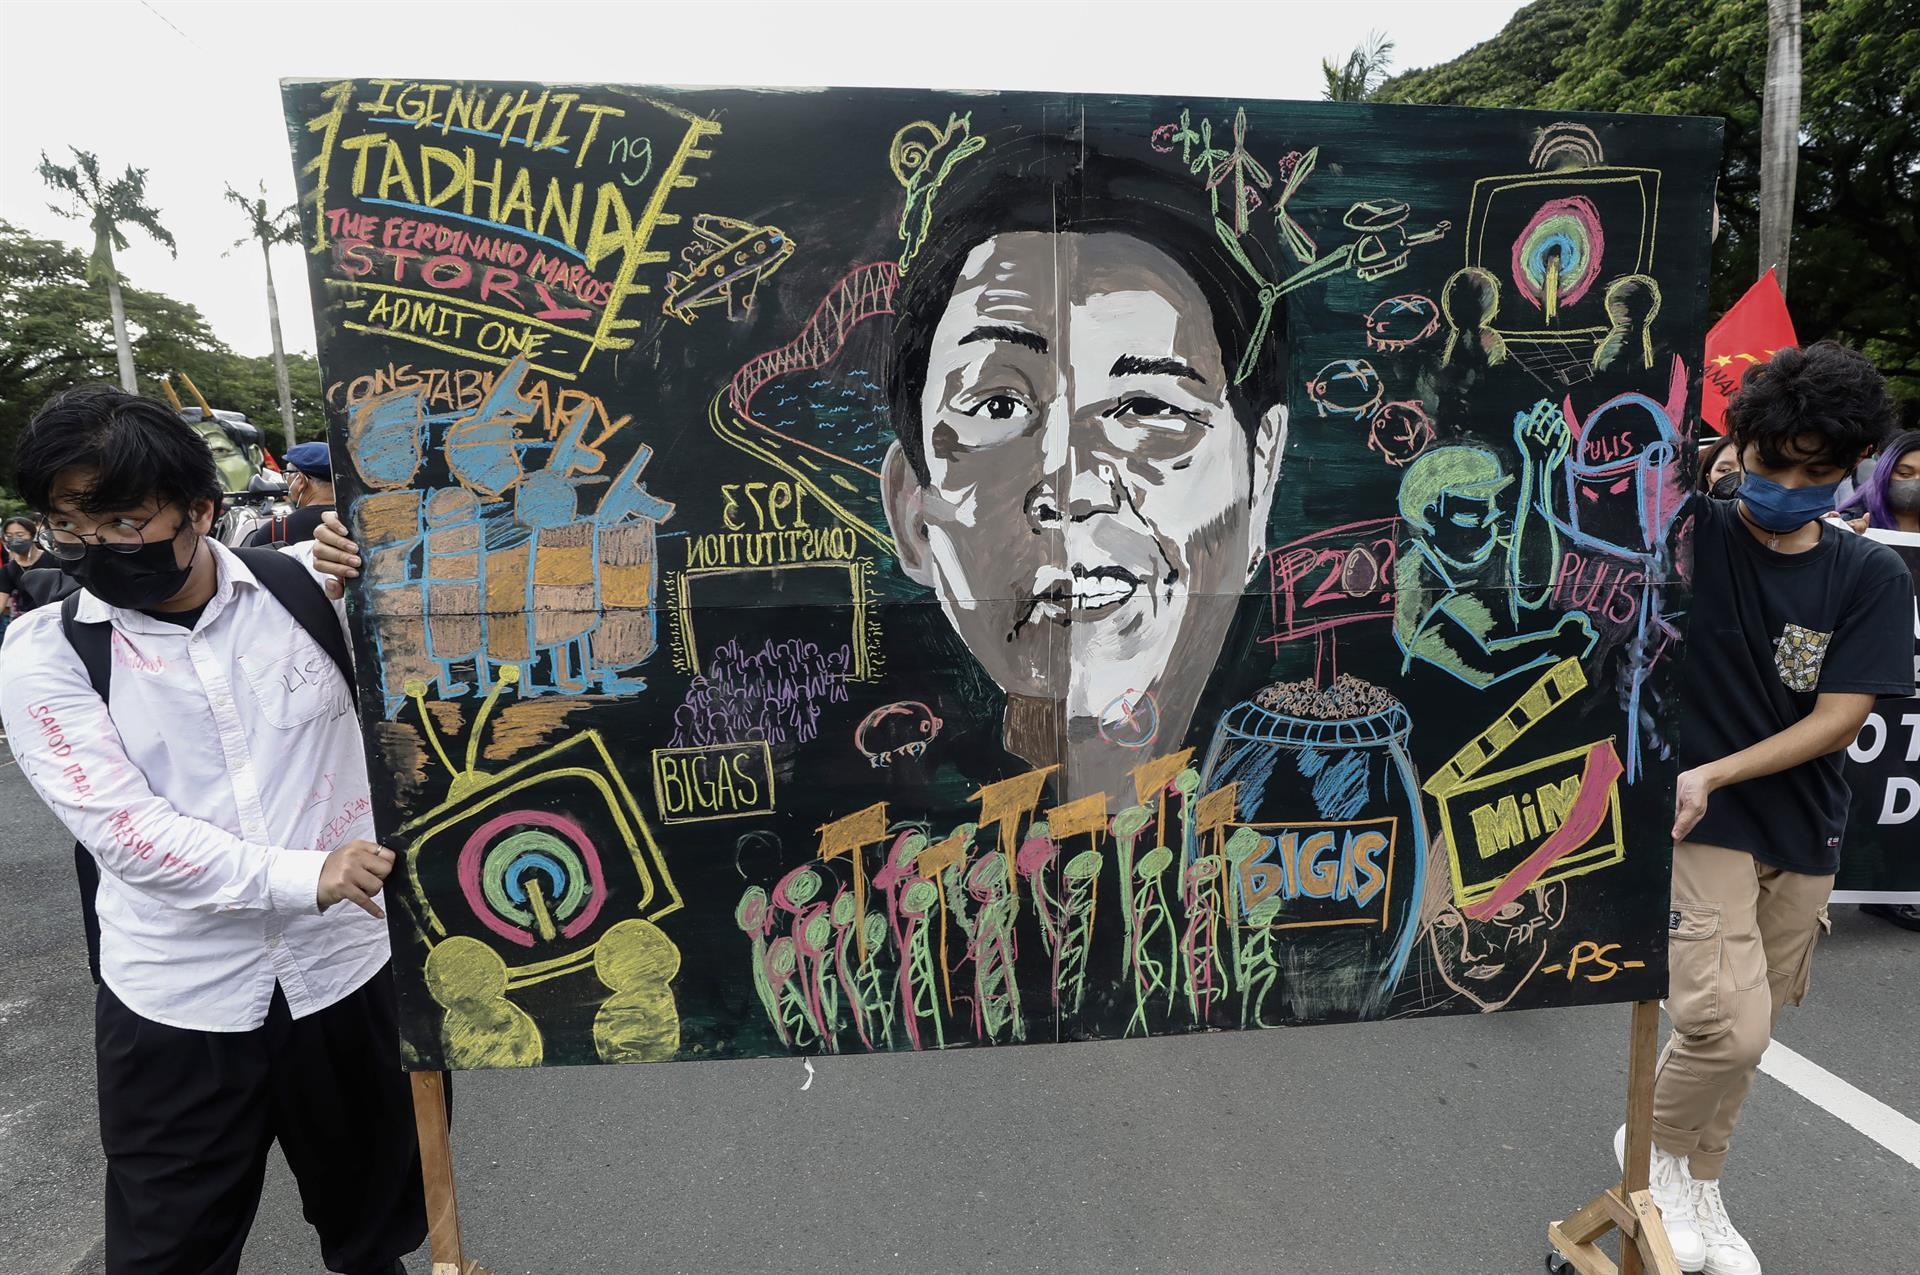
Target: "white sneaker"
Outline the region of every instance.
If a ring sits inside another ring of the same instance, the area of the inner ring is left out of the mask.
[[[1685,1157],[1672,1155],[1655,1144],[1652,1149],[1649,1179],[1649,1194],[1658,1208],[1679,1269],[1688,1273],[1702,1272],[1707,1266],[1707,1244],[1696,1221],[1694,1186]],[[1624,1170],[1626,1129],[1624,1124],[1617,1130],[1614,1140],[1615,1157]]]
[[[1752,1248],[1730,1221],[1723,1202],[1718,1179],[1694,1180],[1692,1184],[1695,1223],[1706,1245],[1704,1272],[1708,1275],[1761,1275],[1762,1268]]]

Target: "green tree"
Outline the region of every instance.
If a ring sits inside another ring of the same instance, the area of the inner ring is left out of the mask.
[[[1803,340],[1831,337],[1862,347],[1893,380],[1910,419],[1920,414],[1920,324],[1913,300],[1920,292],[1920,63],[1920,0],[1808,0],[1804,5],[1801,130],[1792,242],[1794,323]],[[1763,90],[1768,46],[1768,6],[1752,0],[1538,0],[1514,16],[1503,32],[1448,63],[1400,75],[1380,87],[1373,101],[1721,116],[1728,128],[1718,184],[1723,233],[1715,246],[1710,298],[1716,312],[1735,302],[1758,273]]]
[[[76,162],[71,166],[55,165],[43,151],[37,171],[47,186],[70,197],[66,206],[49,205],[58,215],[87,220],[96,240],[86,273],[88,282],[103,282],[107,285],[121,386],[131,393],[136,387],[135,370],[119,276],[113,252],[131,246],[122,226],[137,226],[178,256],[173,234],[160,224],[158,211],[146,203],[146,170],[129,166],[120,178],[104,180],[96,154],[69,147]]]
[[[234,249],[256,242],[262,252],[280,414],[287,440],[290,444],[297,436],[292,397],[271,262],[271,249],[276,246],[298,244],[300,235],[297,207],[292,204],[270,213],[265,195],[265,183],[261,182],[258,196],[243,195],[228,184],[225,194],[228,200],[242,209],[249,220],[249,234],[234,243]]]
[[[57,391],[81,383],[114,379],[113,319],[108,299],[87,283],[87,258],[71,245],[35,236],[0,220],[0,510],[15,506],[7,486],[16,437],[40,404]],[[219,340],[195,307],[123,281],[122,298],[127,323],[138,333],[131,346],[140,390],[161,397],[160,377],[185,371],[218,408],[243,412],[266,432],[269,451],[283,451],[285,435],[278,416],[276,373],[271,358],[240,356]],[[300,432],[315,438],[322,430],[323,414],[319,370],[313,358],[295,355],[287,359],[294,411]]]
[[[1603,0],[1537,0],[1517,12],[1499,34],[1448,62],[1395,75],[1376,90],[1373,101],[1517,107],[1535,105],[1543,91],[1559,74],[1556,64],[1591,23]]]
[[[1376,30],[1370,33],[1364,42],[1351,51],[1343,63],[1336,63],[1329,59],[1322,59],[1321,65],[1325,81],[1324,96],[1327,100],[1354,102],[1368,100],[1381,83],[1386,80],[1391,66],[1394,42]]]

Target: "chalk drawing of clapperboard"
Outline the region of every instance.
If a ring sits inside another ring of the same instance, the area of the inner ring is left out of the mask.
[[[1436,800],[1448,847],[1456,903],[1466,915],[1482,920],[1533,887],[1582,875],[1622,862],[1625,854],[1618,783],[1624,770],[1611,737],[1488,772],[1529,730],[1589,685],[1577,659],[1567,659],[1546,672],[1504,713],[1452,757],[1423,787]]]

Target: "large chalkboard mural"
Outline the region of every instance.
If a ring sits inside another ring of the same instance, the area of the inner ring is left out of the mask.
[[[341,502],[366,560],[351,602],[379,827],[404,858],[388,890],[408,1065],[452,1068],[950,1048],[1628,1000],[1663,990],[1676,662],[1685,606],[1683,460],[1699,370],[1717,122],[1269,102],[862,90],[698,90],[377,80],[286,85]]]

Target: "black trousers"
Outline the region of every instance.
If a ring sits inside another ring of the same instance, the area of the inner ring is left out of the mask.
[[[231,1033],[182,1030],[142,1018],[101,985],[96,1002],[96,1051],[101,1140],[106,1157],[105,1256],[107,1275],[233,1275],[258,1206],[269,1146],[277,1139],[299,1186],[305,1216],[319,1234],[326,1268],[347,1275],[381,1273],[422,1244],[427,1228],[410,1086],[398,1056],[395,998],[390,975],[386,970],[334,1006],[296,1021],[277,986],[265,1024],[251,1031]]]

